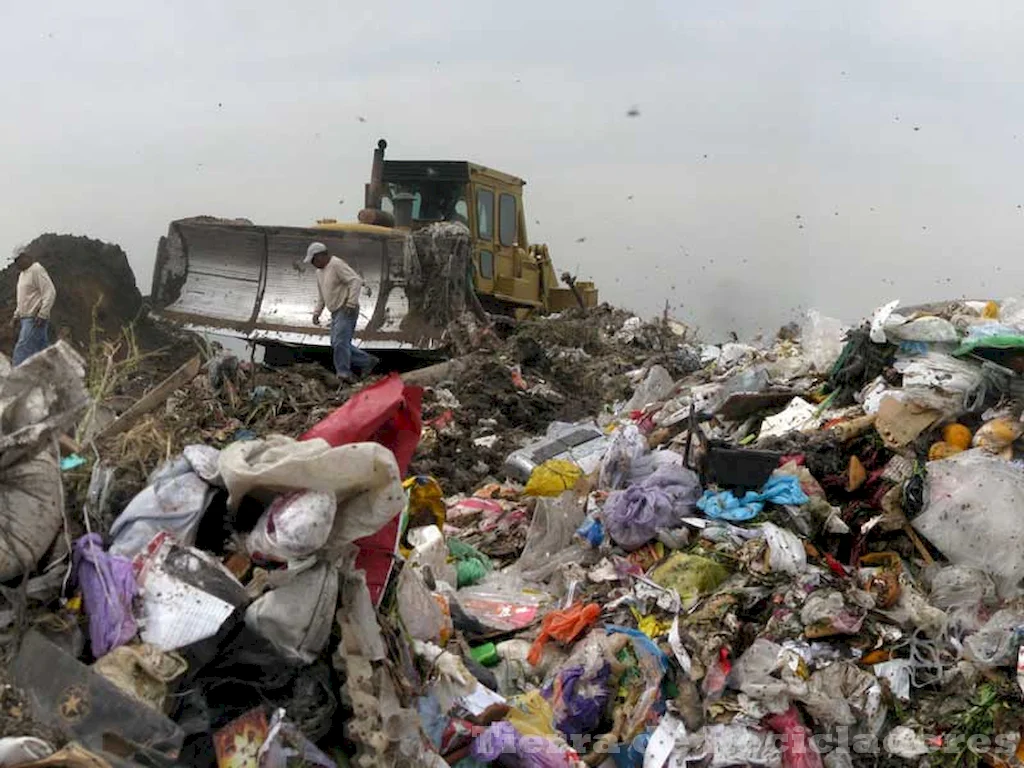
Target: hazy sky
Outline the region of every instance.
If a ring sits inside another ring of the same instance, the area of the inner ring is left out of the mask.
[[[376,139],[387,137],[392,159],[471,159],[525,177],[530,240],[549,243],[557,266],[598,280],[602,297],[650,316],[669,300],[677,316],[713,332],[770,330],[808,306],[852,321],[886,300],[1024,294],[1024,185],[1021,178],[1024,155],[1024,16],[1010,2],[665,2],[595,3],[582,0],[358,3],[344,1],[150,2],[3,3],[0,9],[0,98],[7,109],[0,130],[5,170],[0,176],[0,247],[6,251],[44,231],[82,233],[123,245],[146,294],[157,241],[171,219],[192,215],[244,216],[261,223],[304,225],[324,216],[355,218]]]

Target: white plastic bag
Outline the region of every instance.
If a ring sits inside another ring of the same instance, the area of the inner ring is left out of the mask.
[[[331,564],[320,562],[295,574],[284,583],[254,601],[245,612],[246,625],[268,639],[287,656],[309,664],[324,650],[330,637],[339,590],[337,569]]]
[[[578,547],[571,546],[575,532],[583,522],[584,516],[583,506],[573,491],[567,491],[557,498],[538,498],[522,555],[513,568],[527,580],[545,581],[562,563],[579,561],[581,554]]]
[[[396,459],[390,450],[376,443],[356,443],[333,448],[324,440],[297,441],[283,436],[271,436],[266,439],[232,443],[221,452],[219,465],[224,484],[229,492],[229,506],[234,509],[245,495],[251,494],[268,503],[277,494],[300,490],[332,492],[336,497],[338,505],[327,549],[330,553],[342,545],[374,533],[401,513],[405,505],[405,496]]]
[[[409,543],[413,546],[413,550],[408,559],[408,566],[415,568],[429,568],[434,578],[446,582],[454,588],[458,584],[456,567],[447,562],[449,554],[447,543],[440,529],[433,525],[418,528],[408,531]]]
[[[268,559],[283,562],[302,559],[311,555],[325,545],[332,530],[336,512],[336,500],[333,493],[318,491],[299,491],[279,496],[262,515],[256,526],[247,537],[246,546],[251,555],[260,559]]]
[[[1017,663],[1021,635],[1024,630],[1024,611],[1012,609],[1005,609],[996,612],[978,631],[966,638],[965,645],[970,659],[987,667],[1013,666]]]
[[[142,552],[153,537],[162,531],[171,532],[179,543],[192,546],[204,514],[216,491],[197,472],[190,457],[205,471],[209,470],[210,456],[206,451],[195,449],[161,465],[150,477],[148,485],[131,500],[110,528],[111,544],[110,553],[132,558]],[[198,449],[206,446],[191,446]]]
[[[847,328],[837,319],[826,316],[813,309],[807,312],[807,319],[802,332],[802,349],[816,371],[821,374],[828,373],[842,352]]]
[[[954,564],[974,566],[992,575],[1001,596],[1010,597],[1019,593],[1021,581],[1024,577],[1024,538],[1021,534],[1020,510],[1024,507],[1024,476],[1019,467],[978,450],[971,450],[946,459],[928,463],[925,510],[911,524]]]
[[[958,341],[958,335],[955,328],[948,320],[935,316],[926,316],[907,322],[901,322],[904,318],[893,314],[885,325],[885,333],[890,340],[915,341],[933,343],[952,343]]]
[[[445,616],[440,604],[424,583],[418,573],[413,568],[404,568],[399,575],[396,596],[398,612],[410,636],[417,640],[439,642],[446,629],[450,629],[450,620]]]
[[[633,395],[626,405],[623,410],[628,413],[662,401],[670,395],[675,385],[671,376],[665,368],[659,365],[654,365],[649,370],[645,378],[637,387]]]
[[[805,570],[807,566],[807,556],[801,539],[790,531],[779,527],[769,522],[761,526],[762,530],[769,548],[769,564],[772,571],[797,574]]]
[[[984,606],[993,605],[997,602],[996,587],[990,576],[980,569],[964,565],[935,566],[927,575],[930,585],[928,599],[931,604],[947,613],[952,623],[964,630],[977,630],[981,624],[980,616]]]

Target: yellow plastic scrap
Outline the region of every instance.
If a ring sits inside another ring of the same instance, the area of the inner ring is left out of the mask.
[[[631,611],[637,623],[638,629],[653,640],[666,634],[670,631],[673,622],[669,620],[659,619],[652,615],[642,615],[634,608],[630,608]]]
[[[572,490],[583,475],[582,469],[574,463],[563,459],[551,459],[534,468],[524,491],[526,496],[558,496],[567,490]]]
[[[986,319],[998,319],[1000,311],[999,303],[991,300],[986,303],[981,316]]]
[[[723,583],[730,574],[727,568],[708,558],[677,551],[651,573],[651,579],[657,584],[668,589],[675,589],[686,606],[692,605],[698,598],[711,592]]]
[[[550,737],[555,735],[554,726],[554,715],[551,705],[541,694],[539,690],[535,689],[527,693],[514,697],[508,701],[512,707],[505,719],[523,736],[531,736]]]
[[[408,496],[408,519],[407,528],[413,528],[422,527],[433,524],[442,529],[446,518],[446,511],[443,499],[443,491],[440,485],[433,477],[425,476],[414,476],[404,481],[403,486]]]

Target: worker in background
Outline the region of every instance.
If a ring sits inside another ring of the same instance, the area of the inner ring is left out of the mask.
[[[20,273],[17,283],[16,294],[16,306],[13,322],[18,329],[18,338],[13,353],[13,365],[19,365],[29,357],[45,349],[49,344],[49,320],[56,296],[55,286],[45,268],[24,251],[17,255],[14,262]]]
[[[335,371],[344,384],[355,381],[354,369],[364,376],[369,374],[379,361],[375,356],[370,355],[351,343],[359,316],[360,298],[363,280],[344,260],[329,254],[326,245],[314,241],[308,248],[304,262],[317,268],[318,298],[312,319],[313,325],[320,325],[322,312],[326,308],[331,314],[331,342]]]

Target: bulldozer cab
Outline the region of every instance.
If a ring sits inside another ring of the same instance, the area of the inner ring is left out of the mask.
[[[492,311],[541,308],[545,306],[546,286],[553,287],[557,282],[544,251],[529,248],[527,237],[522,192],[525,182],[517,177],[468,162],[446,161],[384,161],[381,170],[381,210],[394,217],[395,226],[413,231],[438,221],[457,222],[468,226],[472,242],[473,283],[482,303]]]

